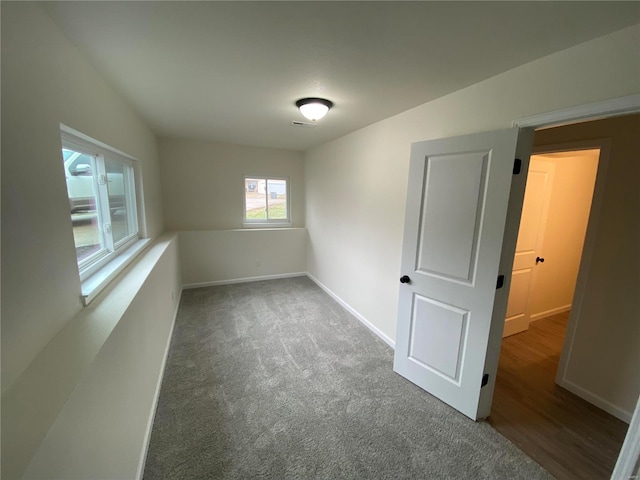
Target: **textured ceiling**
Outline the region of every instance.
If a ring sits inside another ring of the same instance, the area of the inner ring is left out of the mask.
[[[640,22],[640,3],[634,2],[161,2],[42,2],[44,9],[158,135],[291,149],[306,149],[546,55]],[[320,95],[333,101],[336,105],[316,127],[292,127],[290,122],[303,119],[294,105],[297,98]]]

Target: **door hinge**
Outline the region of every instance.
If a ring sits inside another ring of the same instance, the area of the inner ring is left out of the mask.
[[[106,175],[102,174],[100,174],[98,178],[99,184],[101,185],[105,185],[107,183],[107,179]]]
[[[522,164],[521,159],[517,158],[514,160],[513,173],[515,175],[517,175],[521,173],[521,166]]]
[[[489,380],[489,374],[485,373],[482,378],[481,384],[481,388],[487,385]]]
[[[504,275],[499,275],[497,279],[496,289],[499,289],[503,287],[504,283]]]

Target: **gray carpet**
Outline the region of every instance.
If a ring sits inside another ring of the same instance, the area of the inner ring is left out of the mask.
[[[484,422],[475,423],[391,371],[394,352],[308,279],[297,278],[186,290],[183,294],[156,413],[144,475],[144,479],[445,479],[551,479],[544,470]]]

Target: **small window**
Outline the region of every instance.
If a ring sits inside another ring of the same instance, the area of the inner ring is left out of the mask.
[[[62,154],[76,254],[81,280],[84,280],[102,267],[123,250],[138,240],[138,232],[135,185],[134,160],[95,144],[84,138],[79,138],[62,131]]]
[[[290,221],[289,190],[289,181],[285,178],[266,178],[260,177],[248,176],[244,178],[244,202],[245,206],[244,221],[245,224],[281,224],[289,225]]]

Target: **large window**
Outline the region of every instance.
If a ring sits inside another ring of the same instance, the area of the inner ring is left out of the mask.
[[[244,223],[254,225],[267,224],[271,225],[275,224],[288,225],[290,221],[289,192],[289,184],[288,179],[282,178],[246,176],[244,179],[244,203],[245,207],[244,212]]]
[[[75,136],[62,131],[62,158],[66,181],[76,254],[81,280],[85,279],[94,273],[138,239],[138,232],[134,170],[134,160],[106,148],[100,144]]]

